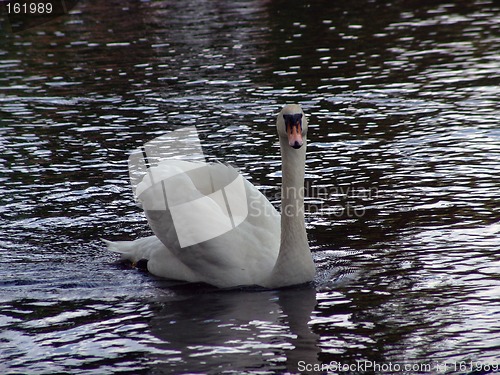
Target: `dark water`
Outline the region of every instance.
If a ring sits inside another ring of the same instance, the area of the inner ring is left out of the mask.
[[[493,1],[269,1],[83,1],[66,16],[25,32],[11,33],[4,17],[0,42],[0,373],[5,374],[278,373],[307,371],[304,365],[323,364],[332,373],[471,373],[475,370],[497,371],[500,355],[500,129],[499,125],[500,9]],[[307,167],[307,224],[318,272],[315,286],[281,291],[220,291],[204,286],[170,282],[115,264],[116,257],[106,252],[99,238],[130,239],[151,234],[144,217],[134,202],[127,175],[127,152],[160,135],[182,125],[197,125],[206,155],[237,165],[274,202],[279,191],[280,165],[273,118],[284,102],[300,102],[310,117],[310,130]]]

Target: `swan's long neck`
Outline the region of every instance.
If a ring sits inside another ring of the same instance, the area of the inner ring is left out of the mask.
[[[281,216],[281,241],[278,258],[270,279],[274,287],[299,284],[311,281],[314,277],[315,271],[307,239],[304,218],[304,177],[305,171],[306,139],[303,139],[304,143],[302,147],[298,149],[291,148],[287,139],[280,137],[280,141],[282,161],[282,187]]]
[[[304,183],[305,165],[306,143],[299,149],[294,149],[288,145],[287,140],[281,140],[282,168],[282,191],[281,210],[282,214],[281,219],[281,244],[280,253],[292,248],[294,249],[299,247],[298,245],[304,246],[309,250],[308,246],[304,220]]]

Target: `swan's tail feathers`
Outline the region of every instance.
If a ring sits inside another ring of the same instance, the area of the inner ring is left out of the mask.
[[[101,240],[106,244],[109,251],[117,253],[121,255],[122,260],[128,260],[135,264],[140,260],[145,259],[149,259],[151,254],[151,249],[146,243],[149,238],[138,239],[140,240],[130,241],[117,241],[115,242],[103,239]]]
[[[131,246],[133,242],[131,241],[123,241],[113,242],[108,240],[102,239],[105,244],[107,245],[107,249],[112,252],[120,254],[122,260],[128,260],[132,262],[135,262],[134,250],[132,246]]]
[[[121,253],[122,253],[119,246],[117,242],[113,242],[105,239],[101,239],[106,245],[108,250],[112,252]]]

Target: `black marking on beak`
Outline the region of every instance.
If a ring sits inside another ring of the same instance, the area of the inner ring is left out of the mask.
[[[288,136],[289,146],[295,149],[299,149],[303,145],[302,132],[302,113],[297,114],[287,114],[283,115],[285,123],[286,128],[286,132]]]
[[[291,132],[293,127],[298,127],[297,131],[302,134],[302,113],[297,113],[299,114],[284,114],[283,116],[285,123],[287,132]]]

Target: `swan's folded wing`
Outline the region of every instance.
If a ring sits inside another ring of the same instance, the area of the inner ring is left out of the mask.
[[[184,161],[166,161],[151,169],[151,173],[138,185],[137,192],[151,228],[160,241],[180,260],[204,279],[213,283],[214,278],[224,280],[241,279],[247,284],[258,283],[260,274],[269,274],[276,259],[279,247],[280,227],[280,215],[260,191],[233,168],[222,164],[191,163]],[[224,269],[224,276],[220,273]],[[248,277],[243,276],[248,272]]]

